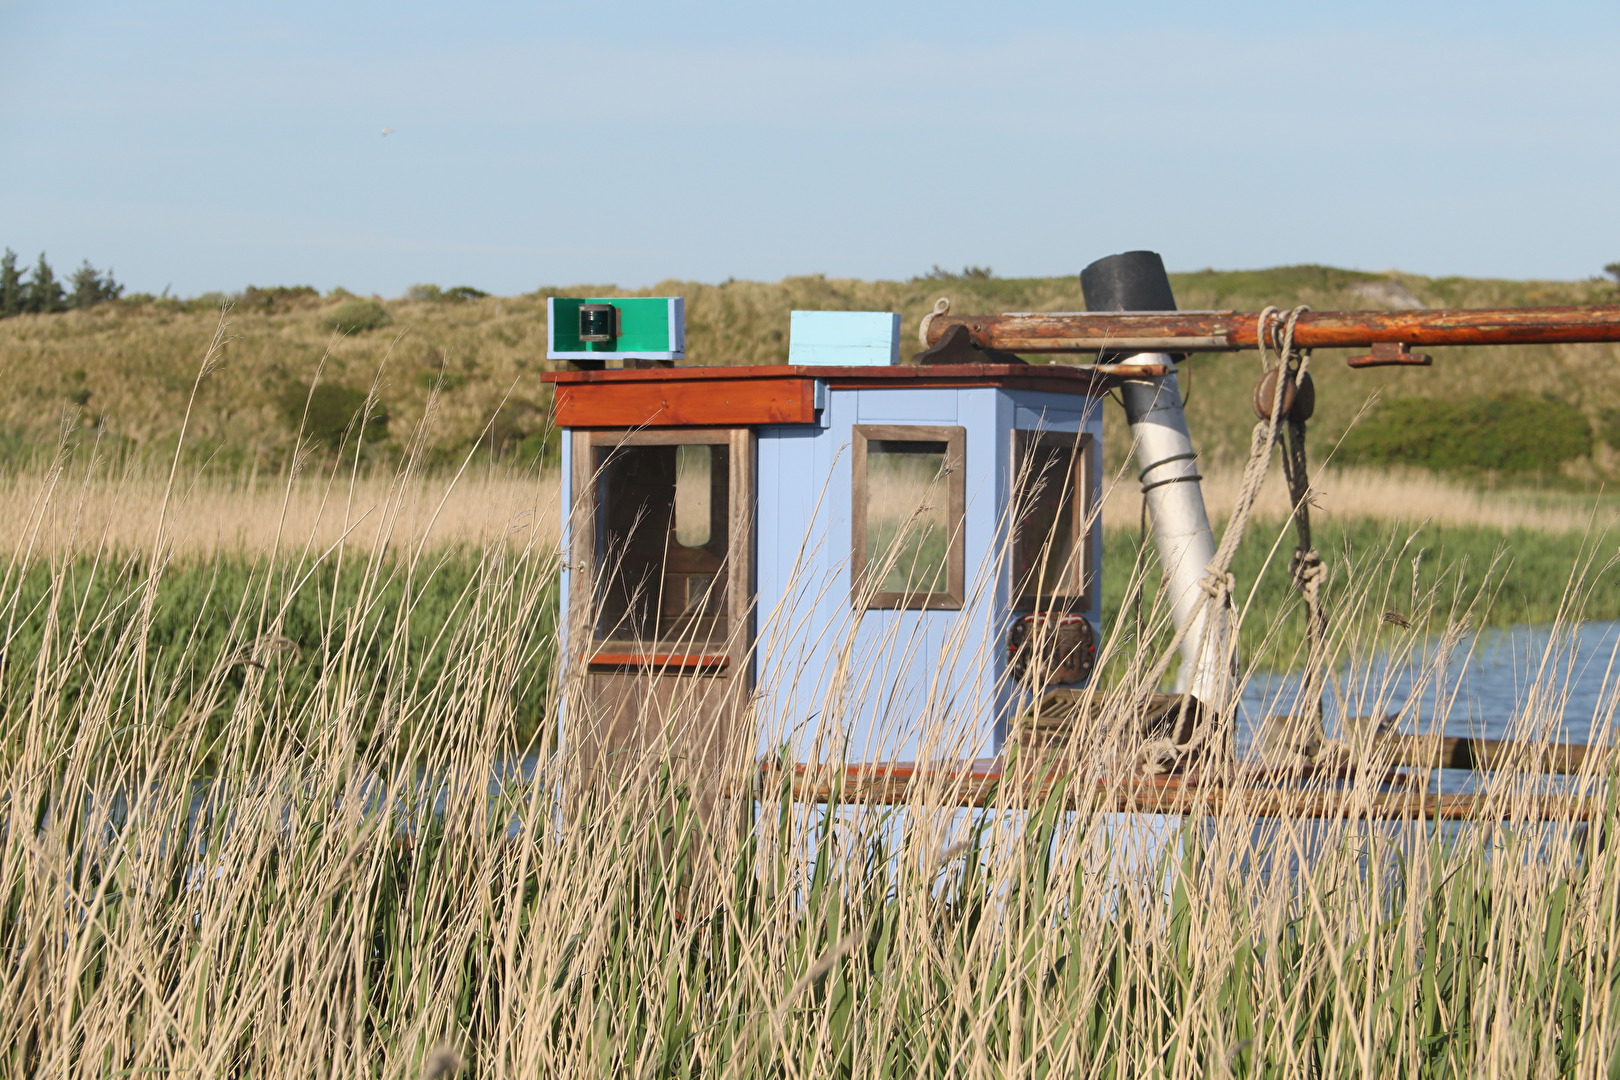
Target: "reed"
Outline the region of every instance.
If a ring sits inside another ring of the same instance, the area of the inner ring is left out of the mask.
[[[573,740],[519,734],[516,712],[533,690],[534,657],[555,647],[549,612],[558,551],[539,529],[484,532],[451,617],[432,616],[442,665],[428,676],[420,616],[433,599],[436,524],[402,510],[421,485],[408,454],[397,478],[333,475],[345,492],[378,483],[376,531],[305,541],[282,521],[259,573],[221,574],[208,607],[168,630],[161,600],[182,515],[163,512],[128,583],[87,604],[73,577],[87,565],[46,544],[20,544],[0,584],[7,628],[0,656],[0,956],[0,1061],[5,1075],[443,1076],[856,1077],[1607,1075],[1620,1025],[1620,876],[1608,776],[1588,771],[1565,782],[1593,818],[1534,821],[1544,785],[1504,771],[1484,778],[1485,815],[1457,825],[1194,811],[1176,820],[1113,814],[1118,785],[1144,748],[1119,724],[1157,659],[1116,627],[1101,655],[1125,674],[1098,692],[1094,723],[1053,751],[1067,778],[1057,789],[1006,786],[983,812],[965,813],[949,773],[908,788],[902,806],[869,806],[845,788],[827,809],[794,801],[785,781],[755,778],[754,744],[716,765],[676,749],[688,718],[649,703],[645,723],[671,732],[672,751],[635,769],[589,772],[578,754],[579,690],[566,669],[544,680],[544,711],[574,717]],[[1329,628],[1343,714],[1412,716],[1373,650],[1410,664],[1441,701],[1467,656],[1468,634],[1507,568],[1414,581],[1404,535],[1391,531],[1353,551]],[[1568,566],[1554,635],[1513,734],[1544,743],[1560,723],[1573,626],[1604,577],[1594,541]],[[318,612],[321,665],[301,669],[281,651],[293,611]],[[938,763],[950,755],[949,701],[924,710],[921,759]],[[36,492],[36,519],[74,491],[67,468]],[[1592,726],[1606,733],[1620,694],[1613,679]],[[1335,798],[1366,803],[1377,786],[1367,773]],[[1378,621],[1397,594],[1412,628]],[[1291,797],[1301,809],[1327,789],[1307,786]],[[160,640],[192,661],[166,667]],[[122,574],[109,554],[92,571]]]

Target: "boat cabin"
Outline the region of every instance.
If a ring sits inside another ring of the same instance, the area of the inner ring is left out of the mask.
[[[1038,689],[1083,687],[1092,675],[1101,614],[1098,513],[1103,382],[1087,369],[1007,363],[899,364],[899,316],[888,313],[794,312],[788,365],[675,366],[685,355],[606,356],[581,369],[549,372],[562,439],[563,655],[571,685],[564,731],[607,752],[683,737],[707,760],[743,752],[808,762],[977,759],[1000,753],[1010,721]],[[577,318],[614,301],[587,302],[552,317]]]

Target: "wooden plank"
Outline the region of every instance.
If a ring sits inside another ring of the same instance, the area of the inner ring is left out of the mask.
[[[814,379],[797,377],[780,377],[772,379],[630,380],[619,382],[558,382],[556,388],[556,421],[564,428],[605,428],[708,426],[814,423]]]
[[[964,325],[977,347],[1017,353],[1086,352],[1126,353],[1145,352],[1223,351],[1257,348],[1262,314],[1225,311],[1182,312],[1108,312],[1020,313],[984,316],[944,315],[931,319],[927,331],[928,345],[934,345],[951,326]],[[1305,311],[1297,318],[1293,342],[1301,348],[1367,347],[1380,343],[1438,346],[1620,342],[1620,304],[1531,308],[1392,311]],[[1266,320],[1268,330],[1280,327],[1280,319],[1274,315]]]
[[[587,656],[586,661],[592,665],[648,669],[669,668],[724,668],[730,666],[731,657],[724,654],[700,654],[625,652],[598,651]]]
[[[1559,743],[1530,743],[1496,739],[1385,734],[1373,737],[1372,752],[1375,757],[1398,765],[1490,771],[1517,771],[1531,773],[1565,774],[1583,771],[1589,759],[1597,770],[1607,768],[1609,747]]]
[[[921,769],[910,763],[822,768],[799,765],[787,777],[776,764],[761,764],[758,781],[766,799],[773,787],[787,781],[796,802],[862,805],[905,805],[915,802],[971,807],[1033,808],[1045,804],[1056,791],[1066,808],[1083,811],[1234,816],[1245,818],[1498,821],[1507,819],[1576,822],[1601,819],[1606,810],[1604,798],[1524,794],[1509,796],[1473,794],[1434,795],[1423,791],[1370,793],[1224,785],[1194,776],[1132,776],[1080,782],[1059,773],[1003,772],[996,764],[965,762],[960,765]]]
[[[1121,381],[1161,377],[1174,370],[1171,365],[1135,365],[1095,364],[1089,365],[1004,363],[930,366],[900,365],[891,367],[762,365],[545,372],[541,379],[559,388],[590,385],[626,386],[631,384],[694,383],[789,379],[824,379],[834,388],[885,387],[962,387],[992,386],[1080,395],[1100,394]]]

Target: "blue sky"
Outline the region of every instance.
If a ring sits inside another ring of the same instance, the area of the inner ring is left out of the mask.
[[[87,257],[138,290],[182,293],[296,282],[395,296],[413,282],[466,283],[504,294],[571,282],[646,285],[664,278],[909,277],[933,266],[990,265],[1003,276],[1072,273],[1097,256],[1140,246],[1161,250],[1172,269],[1243,268],[1303,262],[1438,274],[1582,278],[1620,257],[1620,3],[1595,3],[1126,3],[827,2],[800,6],[730,3],[230,3],[0,0],[0,240],[30,261],[43,248],[61,270]]]

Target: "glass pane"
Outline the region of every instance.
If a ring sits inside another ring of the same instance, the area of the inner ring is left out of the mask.
[[[1013,556],[1014,573],[1020,594],[1026,597],[1078,594],[1078,551],[1076,530],[1077,454],[1081,451],[1071,436],[1039,439],[1021,434],[1015,499],[1016,527]]]
[[[867,572],[879,592],[940,593],[948,590],[949,504],[949,478],[946,472],[947,444],[942,441],[869,440],[866,445],[866,505],[865,556]]]
[[[709,445],[684,445],[676,447],[675,534],[678,543],[687,548],[702,547],[710,542],[713,531],[711,497],[714,448]]]
[[[597,496],[595,597],[598,611],[598,639],[687,645],[722,644],[727,632],[726,563],[729,510],[729,448],[722,445],[646,446],[596,447]]]

